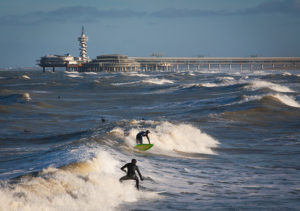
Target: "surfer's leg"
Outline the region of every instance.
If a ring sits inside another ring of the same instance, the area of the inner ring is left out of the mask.
[[[136,187],[139,191],[139,180],[137,176],[135,177],[136,183]]]
[[[121,182],[124,180],[127,180],[131,178],[127,178],[129,177],[127,175],[122,177],[118,180]]]
[[[143,141],[142,136],[137,136],[136,139],[136,143],[139,144],[143,144]]]

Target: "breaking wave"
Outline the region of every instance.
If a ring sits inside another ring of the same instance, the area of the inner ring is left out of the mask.
[[[150,199],[159,197],[156,193],[143,191],[137,191],[132,183],[120,183],[119,179],[122,175],[120,168],[122,164],[106,151],[101,151],[92,159],[87,161],[70,164],[61,168],[50,167],[45,169],[36,176],[25,175],[17,183],[3,185],[0,189],[0,210],[89,210],[118,210],[117,208],[121,203],[128,202],[135,202],[142,198]]]
[[[263,89],[270,89],[277,92],[294,92],[294,91],[287,87],[282,85],[280,85],[265,81],[253,81],[244,88],[246,88],[254,90]]]
[[[203,132],[199,129],[189,124],[180,124],[176,125],[169,122],[163,122],[155,127],[150,129],[151,132],[149,136],[151,141],[155,146],[151,149],[151,153],[163,154],[168,155],[172,155],[176,154],[176,151],[180,152],[189,153],[214,154],[213,148],[218,146],[219,142],[207,134]],[[136,145],[135,137],[139,130],[134,128],[129,131],[129,135],[125,137],[125,144],[131,148],[132,148]],[[144,140],[144,143],[147,143],[147,140]]]
[[[292,107],[300,108],[300,104],[291,96],[286,95],[276,93],[278,94],[271,94],[259,96],[258,95],[254,96],[242,96],[243,100],[238,103],[243,103],[251,101],[256,101],[256,100],[260,101],[264,100],[271,103],[274,102],[279,102],[285,105]]]

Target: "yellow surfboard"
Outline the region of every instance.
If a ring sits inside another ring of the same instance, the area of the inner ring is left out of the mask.
[[[142,151],[144,151],[148,150],[153,147],[153,144],[137,144],[134,148],[138,149]]]

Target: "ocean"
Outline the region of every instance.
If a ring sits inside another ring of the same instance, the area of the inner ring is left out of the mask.
[[[204,70],[183,70],[175,72],[116,72],[82,73],[58,71],[54,72],[6,70],[0,73],[0,210],[178,210],[300,210],[300,70],[266,70],[262,71],[232,70]],[[140,183],[140,191],[136,190],[134,181],[119,182],[119,178],[125,174],[119,169],[134,158],[137,160],[137,164],[144,178]],[[143,152],[134,149],[136,133],[150,129],[149,137],[154,146],[150,150]]]

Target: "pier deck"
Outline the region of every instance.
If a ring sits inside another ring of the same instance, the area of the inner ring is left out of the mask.
[[[186,69],[196,69],[205,68],[209,69],[216,68],[220,69],[225,67],[230,69],[235,68],[254,70],[259,69],[276,69],[285,68],[296,69],[300,69],[300,57],[131,57],[141,64],[141,69],[146,70],[158,70],[162,69],[167,70],[177,70],[185,68]]]

